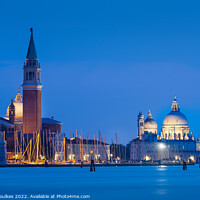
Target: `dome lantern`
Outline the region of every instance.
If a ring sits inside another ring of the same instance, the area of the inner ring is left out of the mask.
[[[20,90],[20,88],[18,88],[18,91],[15,98],[15,102],[22,102],[22,96]]]
[[[149,119],[152,119],[152,115],[150,109],[149,110],[149,111],[147,115],[148,120]]]
[[[179,104],[176,98],[176,95],[172,103],[171,110],[172,111],[180,111]]]

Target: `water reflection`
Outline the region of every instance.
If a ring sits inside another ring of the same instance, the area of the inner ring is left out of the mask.
[[[167,181],[167,179],[157,179],[156,181],[160,183],[168,182]]]
[[[157,167],[157,171],[166,171],[168,167],[164,165],[159,166]]]
[[[157,189],[155,192],[155,194],[160,195],[166,195],[168,193],[167,189]]]

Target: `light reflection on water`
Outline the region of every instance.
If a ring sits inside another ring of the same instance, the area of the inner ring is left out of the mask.
[[[167,194],[167,189],[157,189],[155,193],[155,195],[163,195]]]
[[[162,183],[167,182],[167,179],[164,179],[160,178],[162,179],[157,179],[157,182]]]
[[[191,199],[191,193],[193,198],[198,197],[200,185],[200,170],[198,166],[195,166],[188,166],[188,171],[183,171],[181,166],[167,167],[169,166],[159,167],[101,167],[97,167],[95,173],[89,172],[89,167],[78,168],[74,167],[70,168],[50,168],[0,168],[0,195],[3,194],[87,194],[91,195],[91,199],[104,199],[102,200],[111,199],[156,199],[169,200],[176,199]]]
[[[167,166],[163,165],[162,166],[158,166],[157,169],[159,171],[163,171],[167,170]]]

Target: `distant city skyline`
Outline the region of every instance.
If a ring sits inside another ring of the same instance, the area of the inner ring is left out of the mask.
[[[86,138],[88,131],[91,136],[99,130],[106,135],[107,142],[117,131],[120,142],[127,143],[137,136],[137,115],[141,110],[146,118],[149,108],[158,125],[158,132],[161,131],[163,118],[170,112],[172,102],[176,94],[181,110],[187,117],[191,130],[197,138],[200,133],[199,125],[200,107],[200,94],[199,85],[200,69],[199,65],[200,39],[200,16],[197,5],[188,5],[183,3],[173,2],[173,8],[168,1],[168,5],[162,4],[144,4],[128,2],[124,4],[113,1],[97,3],[92,1],[84,2],[71,2],[61,1],[59,5],[44,1],[40,2],[36,0],[34,4],[26,1],[0,2],[1,10],[0,17],[5,20],[0,21],[2,29],[0,34],[1,52],[0,56],[1,84],[0,116],[4,116],[11,99],[15,97],[18,89],[22,83],[22,69],[26,57],[30,34],[29,28],[33,27],[35,43],[38,56],[42,68],[41,77],[43,88],[42,99],[43,117],[52,116],[63,123],[63,132],[66,132],[68,137],[70,132],[75,133],[76,129],[83,130]],[[16,4],[18,9],[14,8]]]

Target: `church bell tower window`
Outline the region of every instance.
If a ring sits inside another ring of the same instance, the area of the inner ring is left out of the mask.
[[[29,72],[29,80],[32,80],[32,72]]]

